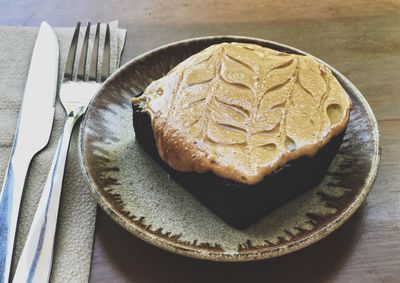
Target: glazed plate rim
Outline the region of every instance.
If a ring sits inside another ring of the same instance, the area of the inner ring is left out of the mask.
[[[100,192],[93,180],[90,176],[88,166],[84,158],[83,133],[87,121],[86,116],[80,127],[79,140],[79,156],[81,168],[93,195],[100,206],[110,217],[126,230],[143,240],[151,244],[174,253],[194,258],[206,260],[226,262],[237,262],[252,261],[272,258],[293,252],[308,246],[322,239],[338,228],[351,217],[363,202],[371,189],[377,176],[380,162],[379,133],[378,123],[367,101],[358,89],[342,74],[330,65],[318,58],[308,53],[293,47],[273,41],[253,37],[230,35],[224,35],[220,36],[213,36],[197,37],[166,44],[137,56],[122,66],[110,76],[92,99],[88,107],[88,112],[91,111],[93,102],[98,95],[116,78],[138,60],[150,55],[155,52],[177,45],[188,43],[213,39],[226,39],[227,41],[242,40],[247,40],[253,42],[257,41],[278,46],[301,54],[305,54],[311,56],[331,69],[334,74],[347,84],[353,90],[353,94],[357,97],[364,108],[372,125],[375,144],[374,149],[374,155],[369,173],[364,184],[355,198],[349,206],[338,214],[333,221],[299,239],[282,244],[272,248],[260,247],[253,250],[248,250],[237,253],[233,253],[215,252],[204,248],[182,244],[156,235],[130,221],[125,215],[109,202]]]

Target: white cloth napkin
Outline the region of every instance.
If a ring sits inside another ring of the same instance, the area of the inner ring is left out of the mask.
[[[87,282],[89,277],[96,213],[96,203],[91,195],[90,190],[83,177],[79,163],[78,150],[78,126],[76,126],[71,141],[64,179],[56,238],[56,244],[53,266],[50,282]],[[0,183],[2,183],[16,127],[17,120],[32,53],[38,28],[0,26]],[[47,147],[33,159],[26,181],[19,219],[13,263],[12,274],[15,269],[26,238],[50,167],[65,118],[65,112],[57,101],[56,113],[50,141]],[[114,21],[110,23],[111,35],[111,61],[112,70],[116,69],[119,64],[125,40],[126,30],[118,28],[118,22]],[[60,48],[59,78],[61,78],[74,28],[55,28]],[[81,27],[81,34],[82,38],[86,27]],[[91,30],[94,35],[95,26]],[[104,43],[104,37],[99,41]],[[101,29],[106,28],[103,23]],[[93,35],[90,40],[93,42]]]

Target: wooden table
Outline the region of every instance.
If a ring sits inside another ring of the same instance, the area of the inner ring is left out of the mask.
[[[382,162],[378,179],[365,204],[343,227],[318,243],[301,251],[275,259],[260,262],[236,264],[206,262],[174,255],[147,244],[131,235],[116,224],[99,209],[97,221],[90,282],[296,282],[400,282],[400,162],[400,46],[400,0],[311,1],[269,0],[229,1],[207,0],[203,1],[173,0],[134,1],[130,0],[94,1],[70,0],[24,0],[14,1],[0,0],[0,24],[15,25],[37,25],[45,19],[54,26],[73,26],[77,20],[101,21],[119,19],[121,27],[127,28],[128,34],[123,63],[147,50],[172,41],[204,35],[231,34],[254,36],[286,43],[312,53],[334,66],[349,78],[363,93],[373,108],[381,128]]]

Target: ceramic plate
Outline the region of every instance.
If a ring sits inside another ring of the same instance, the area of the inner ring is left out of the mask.
[[[322,182],[317,186],[268,215],[263,219],[245,230],[236,230],[222,221],[189,193],[169,178],[165,171],[143,151],[136,141],[132,124],[132,113],[130,99],[143,91],[149,83],[163,76],[179,62],[213,44],[232,41],[254,43],[277,50],[301,54],[307,54],[297,49],[274,42],[253,38],[232,36],[196,38],[170,44],[156,49],[137,57],[122,67],[110,77],[92,101],[81,128],[80,139],[81,164],[92,191],[99,204],[117,223],[136,236],[156,246],[182,255],[214,261],[246,261],[270,258],[296,251],[323,238],[343,224],[363,202],[371,188],[376,177],[380,159],[379,152],[379,134],[376,120],[366,100],[350,81],[337,71],[325,63],[339,80],[353,101],[353,108],[344,141]]]

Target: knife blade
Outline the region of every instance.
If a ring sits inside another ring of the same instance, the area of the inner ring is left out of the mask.
[[[58,41],[55,32],[46,22],[42,22],[38,33],[33,51],[20,112],[19,115],[18,123],[2,189],[0,193],[0,283],[8,283],[18,217],[22,193],[28,168],[31,161],[35,154],[45,147],[49,140],[52,127],[55,109],[55,103],[57,88],[59,56],[59,50]]]

